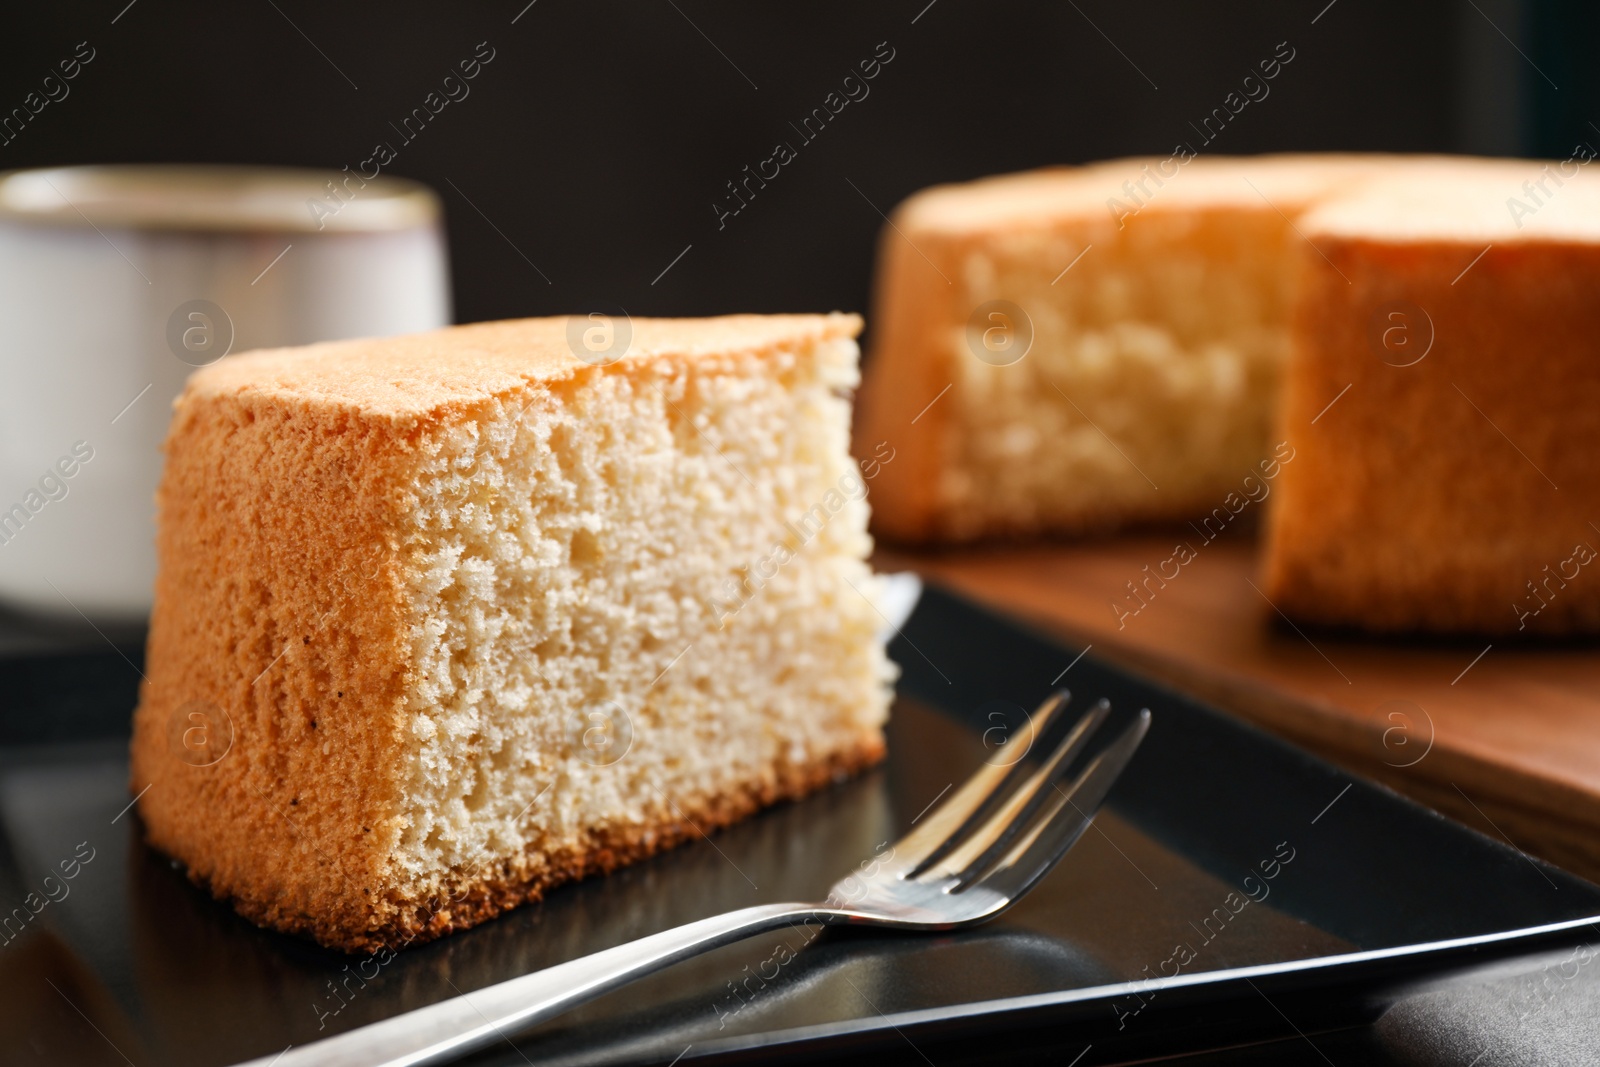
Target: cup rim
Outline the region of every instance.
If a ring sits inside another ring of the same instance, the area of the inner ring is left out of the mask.
[[[438,225],[442,207],[435,192],[420,182],[383,175],[367,178],[354,171],[218,164],[117,164],[37,168],[0,172],[0,220],[80,227],[115,227],[143,230],[297,232],[371,232],[404,230]]]

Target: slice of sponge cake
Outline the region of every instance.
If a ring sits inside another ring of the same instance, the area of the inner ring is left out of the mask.
[[[863,478],[847,452],[859,318],[837,315],[589,323],[563,319],[491,323],[408,337],[244,354],[199,371],[175,405],[159,502],[160,572],[133,748],[132,782],[150,841],[253,921],[352,951],[398,946],[472,925],[565,881],[639,858],[880,759],[892,671],[879,640]],[[589,329],[612,331],[602,343],[627,352],[613,362],[588,356]]]

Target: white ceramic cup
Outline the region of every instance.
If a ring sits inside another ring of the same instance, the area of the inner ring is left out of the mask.
[[[48,615],[127,621],[148,614],[154,577],[154,500],[171,403],[194,368],[249,348],[418,332],[450,321],[448,273],[437,198],[424,186],[395,178],[360,179],[346,173],[238,167],[112,166],[23,171],[0,176],[0,602]]]

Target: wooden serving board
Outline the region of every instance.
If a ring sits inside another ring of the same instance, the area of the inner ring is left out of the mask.
[[[1156,676],[1532,854],[1600,882],[1600,649],[1594,645],[1534,646],[1487,641],[1420,641],[1298,630],[1279,616],[1255,585],[1256,546],[1248,536],[1227,535],[1207,545],[1163,587],[1150,582],[1141,607],[1126,587],[1169,558],[1181,535],[1139,535],[1097,541],[912,553],[881,546],[873,562],[881,570],[912,570],[980,601],[1030,620],[1095,654]]]

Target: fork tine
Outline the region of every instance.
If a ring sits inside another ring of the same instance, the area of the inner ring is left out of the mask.
[[[951,840],[964,831],[990,806],[990,801],[1004,793],[1008,782],[1027,772],[1020,758],[1009,764],[985,764],[952,795],[919,819],[919,824],[895,843],[892,857],[879,868],[885,873],[894,876],[907,875],[937,856]],[[1043,701],[1010,743],[1026,754],[1036,739],[1047,731],[1055,717],[1071,699],[1069,690],[1060,689]]]
[[[1049,788],[1062,770],[1082,751],[1109,713],[1109,701],[1102,699],[1078,721],[1042,766],[1030,775],[1024,784],[1011,792],[1002,804],[975,830],[945,855],[934,864],[925,864],[916,874],[928,873],[935,877],[962,877],[998,848],[1020,828],[1028,824],[1034,812],[1049,799]]]
[[[1143,709],[1132,723],[1080,773],[1067,789],[1055,788],[1050,803],[1037,815],[1030,827],[981,881],[986,886],[1012,897],[1020,896],[1055,865],[1088,827],[1100,806],[1146,736],[1151,720],[1150,709]],[[1070,806],[1072,811],[1062,814]]]

